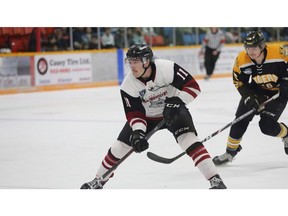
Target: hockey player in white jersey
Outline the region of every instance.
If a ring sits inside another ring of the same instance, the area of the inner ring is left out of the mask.
[[[169,60],[159,59],[155,59],[151,48],[146,44],[137,44],[130,47],[126,55],[126,63],[131,67],[131,72],[127,74],[121,86],[120,92],[126,116],[127,121],[117,139],[109,149],[98,170],[95,179],[82,185],[81,189],[101,189],[114,174],[114,171],[103,179],[99,180],[105,173],[133,148],[135,152],[139,153],[148,149],[149,144],[145,137],[164,117],[166,123],[159,129],[168,129],[174,136],[176,141],[182,149],[193,160],[194,164],[200,171],[205,179],[209,181],[211,185],[210,189],[227,189],[218,173],[214,164],[204,145],[199,141],[192,117],[186,105],[194,100],[200,93],[200,87],[194,78],[183,68],[177,64]]]

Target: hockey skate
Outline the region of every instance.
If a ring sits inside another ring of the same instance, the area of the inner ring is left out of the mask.
[[[80,189],[103,189],[103,187],[106,182],[102,182],[102,181],[96,178],[94,179],[93,180],[82,185]]]
[[[211,189],[227,189],[227,188],[223,182],[223,181],[219,175],[218,174],[214,176],[210,179],[209,179],[211,186],[210,190]]]
[[[216,156],[212,159],[213,163],[217,166],[230,162],[231,162],[236,158],[234,157],[238,154],[237,153],[241,151],[242,149],[241,145],[239,145],[239,146],[235,152],[234,156],[226,152],[224,154],[217,156]],[[287,138],[287,142],[288,144],[288,140]]]
[[[212,161],[213,161],[213,162],[216,166],[224,164],[230,162],[232,162],[234,158],[233,156],[225,152],[224,154],[217,156],[214,157]]]
[[[282,140],[284,144],[284,149],[286,154],[288,155],[288,136],[287,136],[282,139]]]

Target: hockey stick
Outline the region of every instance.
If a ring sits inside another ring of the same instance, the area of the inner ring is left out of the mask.
[[[115,164],[98,179],[101,181],[102,181],[109,175],[129,156],[134,152],[134,149],[133,148],[127,153]],[[156,125],[145,137],[146,140],[147,138],[147,140],[157,131],[163,126],[165,122],[164,119]]]
[[[213,133],[207,137],[203,140],[200,142],[205,142],[209,140],[213,137],[215,136],[229,127],[237,123],[253,113],[256,110],[252,109],[251,110],[234,120],[222,128]],[[182,152],[182,153],[172,158],[165,158],[155,154],[151,152],[147,152],[147,157],[150,159],[160,163],[169,164],[173,162],[179,158],[186,154],[186,152]],[[260,111],[265,108],[265,105],[279,97],[279,93],[277,93],[277,94],[267,100],[260,105],[258,111]]]

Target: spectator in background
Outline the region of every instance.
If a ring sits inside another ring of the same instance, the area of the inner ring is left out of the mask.
[[[56,42],[58,47],[58,51],[59,50],[63,51],[68,50],[69,46],[69,37],[65,32],[65,28],[55,28],[55,32]]]
[[[204,79],[208,80],[210,78],[214,71],[216,63],[218,59],[223,46],[225,42],[225,36],[223,32],[223,31],[216,27],[210,27],[203,40],[201,49],[199,53],[199,55],[203,55],[204,53],[204,64],[206,71],[206,75]]]
[[[48,35],[46,47],[46,50],[44,51],[58,51],[58,48],[56,36],[55,34],[51,34],[49,35]]]
[[[140,44],[144,43],[145,44],[146,42],[144,37],[144,33],[142,29],[138,27],[137,28],[133,28],[132,31],[132,40],[133,44]]]
[[[109,28],[105,28],[104,32],[101,38],[102,49],[103,48],[114,48],[115,46],[115,41],[114,36],[111,32],[111,29]]]
[[[89,45],[92,39],[92,28],[88,27],[87,27],[85,28],[84,28],[82,36],[83,49],[87,50],[88,48],[89,50]]]
[[[144,37],[146,35],[151,36],[149,35],[153,36],[156,36],[157,34],[154,29],[153,27],[143,27],[142,30],[144,34]]]
[[[134,44],[133,39],[133,28],[127,28],[127,37],[128,45],[129,47],[133,45]]]
[[[189,45],[196,44],[196,37],[193,37],[193,31],[191,27],[180,27],[182,28],[178,28],[178,32],[180,33],[182,41],[183,41],[183,45]]]
[[[241,39],[238,32],[237,28],[233,27],[235,28],[225,28],[224,31],[222,27],[222,29],[224,33],[226,38],[225,41],[226,39],[226,44],[233,43],[237,43],[241,41]]]
[[[125,47],[124,34],[124,28],[119,28],[115,31],[114,36],[115,44],[115,48],[123,48]]]
[[[89,43],[89,48],[90,50],[97,49],[98,49],[98,39],[96,35],[92,35],[91,40]]]
[[[80,27],[73,29],[73,45],[75,50],[79,50],[83,49],[83,42],[82,37],[85,33],[84,32],[84,28]]]

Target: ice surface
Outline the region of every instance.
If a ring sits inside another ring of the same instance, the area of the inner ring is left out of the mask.
[[[125,122],[125,118],[118,87],[97,88],[6,95],[0,95],[0,131],[1,135],[0,148],[0,188],[5,189],[78,189],[85,182],[92,180],[98,167],[110,146],[116,139]],[[284,152],[282,140],[278,138],[269,137],[261,133],[258,124],[259,119],[257,115],[250,125],[242,141],[243,149],[234,162],[222,167],[218,167],[219,173],[229,189],[287,189],[288,166],[287,168],[288,157]],[[147,158],[145,153],[134,153],[120,165],[116,171],[114,176],[105,187],[107,189],[162,189],[188,189],[184,193],[198,194],[196,189],[206,189],[210,186],[193,163],[192,159],[186,155],[169,165],[157,163]],[[200,140],[204,138],[221,128],[233,120],[240,96],[233,85],[230,77],[206,81],[198,79],[202,92],[197,99],[188,106],[191,112]],[[169,131],[159,131],[150,140],[150,151],[166,157],[173,157],[182,152]],[[229,129],[226,130],[204,143],[212,157],[224,153]],[[279,120],[287,123],[288,114],[286,109]],[[202,194],[209,196],[204,190],[200,190]],[[143,194],[151,190],[141,190]],[[236,205],[232,199],[229,204]],[[129,190],[124,193],[133,193]],[[222,205],[226,205],[227,200]]]

